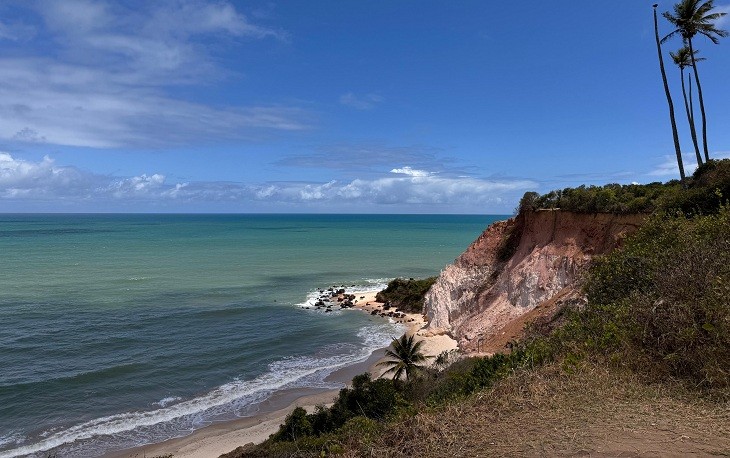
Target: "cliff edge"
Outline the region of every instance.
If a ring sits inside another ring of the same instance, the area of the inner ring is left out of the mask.
[[[646,216],[642,214],[621,215],[602,213],[585,214],[556,210],[525,211],[513,218],[492,224],[450,265],[445,268],[426,296],[424,310],[430,322],[423,332],[427,334],[448,334],[457,340],[462,351],[493,351],[498,341],[501,346],[523,327],[527,317],[535,315],[534,310],[555,307],[556,301],[580,297],[579,281],[593,256],[606,253],[618,246],[624,237],[639,228]]]

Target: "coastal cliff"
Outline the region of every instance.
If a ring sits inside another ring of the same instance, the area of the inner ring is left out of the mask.
[[[505,344],[514,332],[522,329],[526,318],[537,309],[554,307],[557,301],[580,297],[578,282],[593,256],[606,253],[619,245],[624,237],[638,229],[646,215],[638,214],[619,215],[603,213],[586,214],[555,210],[524,211],[514,218],[492,224],[453,263],[444,269],[426,296],[424,310],[430,322],[423,332],[427,334],[448,334],[457,340],[462,351],[485,350],[487,342]]]

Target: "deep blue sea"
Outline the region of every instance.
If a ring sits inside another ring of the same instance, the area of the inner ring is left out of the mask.
[[[260,403],[279,390],[298,387],[339,388],[324,378],[334,370],[363,360],[403,331],[400,326],[355,310],[326,313],[304,307],[322,287],[346,285],[350,291],[376,290],[395,277],[423,277],[436,275],[492,222],[505,216],[401,215],[0,215],[0,457],[30,456],[97,456],[106,452],[178,437],[218,420],[252,415]]]

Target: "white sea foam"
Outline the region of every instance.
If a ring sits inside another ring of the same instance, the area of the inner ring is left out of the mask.
[[[159,401],[153,403],[153,405],[156,405],[162,407],[166,407],[174,402],[182,400],[182,398],[175,396],[171,396],[173,397],[168,397],[164,398]]]
[[[12,431],[0,434],[0,447],[21,443],[25,440],[25,436],[21,433],[16,431]]]
[[[334,289],[344,289],[346,294],[378,292],[386,288],[388,283],[391,279],[380,278],[378,279],[365,279],[359,284],[355,284],[355,286],[344,286],[334,287]],[[315,304],[323,294],[329,294],[326,287],[313,290],[307,293],[306,300],[295,305],[305,308],[313,308]],[[334,307],[332,311],[340,311],[339,307]]]
[[[38,454],[58,448],[58,456],[85,456],[99,454],[109,448],[124,448],[186,435],[197,429],[225,416],[252,414],[250,407],[264,400],[277,390],[291,388],[310,387],[331,389],[341,387],[339,383],[325,382],[326,376],[339,368],[366,360],[373,350],[387,345],[393,336],[402,331],[398,325],[384,322],[360,330],[357,335],[362,341],[361,345],[349,344],[323,348],[319,353],[328,354],[337,349],[339,355],[322,357],[306,356],[284,358],[269,365],[268,371],[252,380],[234,380],[219,387],[202,396],[185,401],[175,397],[168,397],[157,402],[160,408],[156,410],[131,412],[103,417],[48,434],[37,442],[8,450],[0,451],[0,458],[7,458]],[[23,437],[14,438],[2,436],[6,446],[22,443]]]

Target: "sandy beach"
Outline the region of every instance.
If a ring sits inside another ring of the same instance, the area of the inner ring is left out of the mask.
[[[311,412],[319,405],[330,405],[337,397],[339,390],[294,389],[279,392],[259,406],[259,413],[253,416],[214,424],[198,430],[187,436],[136,448],[107,454],[105,458],[138,458],[171,454],[178,458],[203,458],[216,457],[248,443],[261,443],[277,430],[284,421],[286,416],[296,407],[302,407]],[[420,334],[426,323],[424,316],[417,314],[404,314],[399,318],[386,317],[407,326],[407,335],[415,334],[417,339],[424,341],[423,349],[430,362],[442,352],[457,348],[457,342],[446,335],[426,336]],[[373,377],[381,377],[384,369],[377,364],[384,359],[384,348],[373,352],[367,360],[354,365],[345,367],[332,373],[326,380],[337,381],[348,384],[355,375],[369,371]],[[360,313],[376,314],[393,312],[383,310],[384,304],[375,301],[376,292],[354,293],[357,298],[351,313]]]
[[[429,363],[432,363],[435,358],[443,352],[458,348],[457,341],[446,335],[434,335],[423,333],[422,330],[427,323],[424,316],[420,314],[405,313],[403,318],[390,318],[407,326],[406,335],[415,335],[417,341],[425,341],[422,345],[422,349],[425,355],[429,357]],[[368,293],[356,293],[357,301],[355,307],[364,311],[370,314],[374,311],[377,313],[388,313],[383,309],[384,304],[376,301],[376,292],[370,292]],[[376,378],[381,376],[385,369],[377,364],[386,359],[382,356],[374,365],[369,368],[369,372]]]

